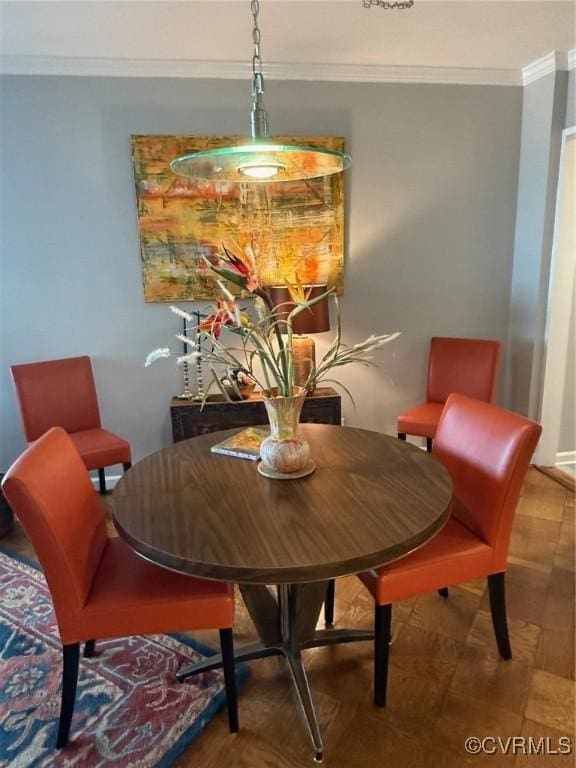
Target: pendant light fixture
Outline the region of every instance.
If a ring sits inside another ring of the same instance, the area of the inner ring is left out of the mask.
[[[264,82],[260,49],[261,33],[258,23],[259,0],[252,0],[250,5],[253,18],[253,31],[251,141],[237,146],[228,146],[186,154],[173,160],[170,165],[174,173],[191,179],[232,182],[267,182],[309,179],[327,176],[338,173],[349,167],[352,158],[347,153],[301,145],[276,144],[269,136],[268,118],[264,103]]]

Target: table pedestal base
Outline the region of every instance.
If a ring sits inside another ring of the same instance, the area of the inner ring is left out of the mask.
[[[374,640],[374,632],[350,629],[315,629],[321,607],[326,595],[327,582],[312,584],[278,585],[276,599],[268,588],[263,586],[242,586],[241,590],[248,609],[262,640],[237,649],[235,653],[235,661],[240,662],[280,655],[284,656],[288,664],[315,751],[314,760],[322,763],[324,749],[308,679],[300,651],[334,644]],[[217,654],[207,659],[185,667],[176,673],[180,682],[195,674],[216,669],[222,666],[222,654]]]

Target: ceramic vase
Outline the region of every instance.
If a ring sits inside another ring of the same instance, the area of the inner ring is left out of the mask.
[[[310,445],[298,435],[299,422],[302,408],[306,395],[306,390],[300,386],[293,390],[293,396],[279,396],[277,388],[263,393],[263,399],[266,409],[270,426],[270,435],[262,443],[260,449],[261,462],[258,466],[258,471],[264,476],[276,479],[293,479],[306,476],[315,470],[315,466],[310,457]]]

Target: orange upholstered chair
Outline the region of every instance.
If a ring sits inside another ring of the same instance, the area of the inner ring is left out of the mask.
[[[35,440],[52,427],[59,426],[68,432],[88,470],[98,469],[100,492],[106,493],[105,467],[116,464],[122,464],[125,471],[131,466],[131,453],[129,443],[120,437],[102,428],[96,391],[90,358],[83,356],[72,358],[12,366],[11,370],[20,407],[25,436],[29,443]]]
[[[491,402],[493,398],[501,350],[500,341],[490,340],[435,337],[431,339],[427,380],[426,402],[407,410],[398,417],[397,428],[399,439],[406,439],[407,434],[426,438],[428,451],[430,451],[444,405],[450,393],[457,392],[482,401]]]
[[[42,566],[52,597],[63,648],[62,702],[57,741],[58,749],[67,743],[74,706],[79,665],[80,643],[86,643],[85,655],[92,656],[96,639],[201,629],[220,629],[230,729],[238,731],[232,632],[234,613],[233,588],[229,585],[178,574],[149,563],[136,555],[119,537],[108,537],[102,501],[94,489],[71,439],[61,427],[51,429],[31,445],[13,465],[4,478],[2,488],[12,508],[26,531]]]
[[[437,431],[432,455],[448,469],[453,485],[453,503],[451,516],[445,526],[432,540],[416,551],[382,568],[361,574],[360,578],[376,600],[374,693],[376,706],[385,706],[392,604],[419,594],[439,590],[442,597],[448,597],[448,586],[487,576],[492,620],[500,655],[507,660],[511,657],[505,606],[505,576],[508,550],[515,510],[522,485],[541,432],[539,425],[512,412],[457,394],[451,394],[447,401]]]

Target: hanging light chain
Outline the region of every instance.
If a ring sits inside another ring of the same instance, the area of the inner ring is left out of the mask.
[[[385,10],[402,10],[411,8],[414,4],[414,0],[405,0],[388,2],[388,0],[362,0],[362,4],[364,8],[369,8],[373,6],[377,6],[382,8]]]
[[[253,18],[252,40],[253,44],[252,69],[252,99],[251,126],[252,138],[255,140],[263,138],[267,138],[269,134],[267,114],[263,103],[264,87],[264,79],[262,71],[262,63],[260,46],[261,44],[261,32],[258,22],[258,18],[260,7],[259,0],[251,0],[250,7]]]
[[[261,39],[261,31],[258,22],[258,18],[260,7],[259,0],[251,0],[250,7],[253,18],[253,23],[252,36],[253,46],[252,67],[253,85],[255,93],[263,93],[264,87],[263,83],[262,62],[260,49]]]

